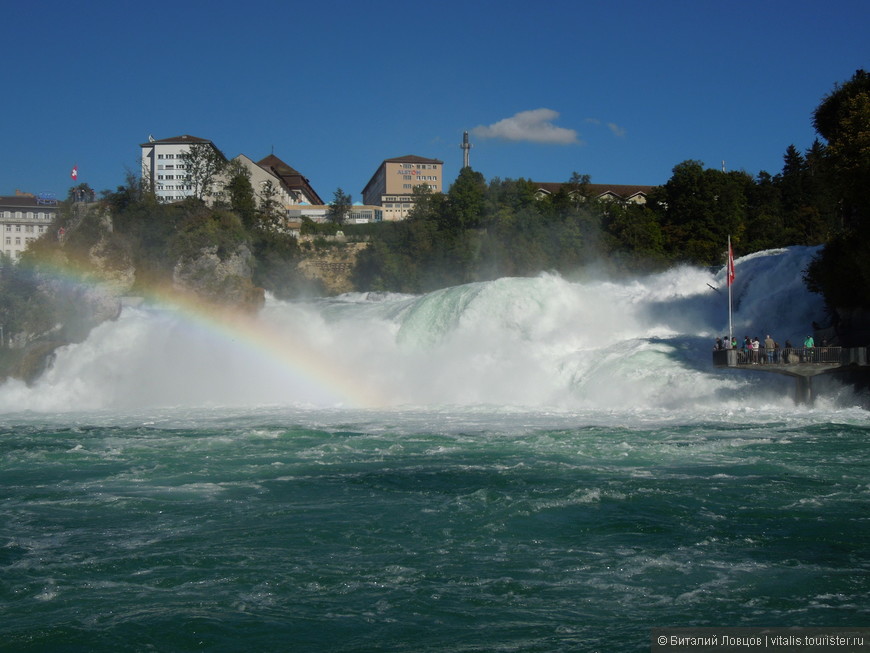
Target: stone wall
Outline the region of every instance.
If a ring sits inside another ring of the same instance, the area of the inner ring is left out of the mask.
[[[336,295],[353,291],[352,274],[359,252],[367,247],[367,243],[342,243],[338,242],[334,245],[326,248],[311,248],[296,267],[305,278],[318,281],[322,283],[328,295]]]

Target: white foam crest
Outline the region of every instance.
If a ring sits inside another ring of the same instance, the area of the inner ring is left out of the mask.
[[[429,407],[454,405],[611,410],[615,408],[692,410],[715,404],[717,410],[741,410],[748,401],[767,406],[791,406],[786,380],[714,371],[710,357],[714,337],[727,332],[727,293],[722,272],[682,266],[663,273],[625,281],[591,280],[573,282],[554,274],[468,284],[419,296],[360,293],[311,302],[281,302],[270,297],[259,318],[280,338],[292,339],[315,359],[338,361],[348,381],[377,391],[386,405]],[[84,343],[59,349],[54,366],[32,389],[13,381],[0,386],[0,411],[92,410],[149,406],[270,405],[335,406],[335,395],[293,371],[213,330],[196,331],[172,312],[126,309],[119,320],[98,326]],[[809,329],[812,320],[823,320],[822,301],[804,288],[801,274],[818,249],[791,248],[759,253],[737,260],[734,294],[736,332],[774,333],[779,342]]]

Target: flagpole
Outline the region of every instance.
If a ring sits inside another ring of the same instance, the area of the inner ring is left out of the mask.
[[[732,305],[732,288],[734,276],[733,269],[733,255],[731,247],[730,234],[728,237],[728,258],[726,266],[726,274],[728,289],[728,308],[729,330],[729,342],[731,342],[733,338]]]

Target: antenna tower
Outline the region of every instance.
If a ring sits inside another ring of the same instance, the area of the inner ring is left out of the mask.
[[[469,159],[469,153],[472,146],[469,141],[468,131],[464,131],[463,140],[462,144],[460,146],[463,151],[463,168],[466,168],[470,166]]]

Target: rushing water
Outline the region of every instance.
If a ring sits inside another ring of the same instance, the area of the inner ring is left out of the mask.
[[[650,628],[669,626],[865,626],[870,610],[870,467],[868,414],[851,391],[829,381],[814,408],[794,406],[787,378],[709,368],[712,341],[727,331],[727,298],[708,287],[721,285],[721,275],[686,268],[631,282],[570,281],[554,276],[473,284],[420,297],[355,295],[328,301],[289,304],[271,301],[258,321],[227,327],[203,316],[156,309],[129,309],[82,344],[61,350],[51,371],[33,389],[14,382],[0,387],[0,651],[648,651]],[[734,319],[739,333],[795,340],[822,314],[819,300],[801,289],[800,271],[814,251],[791,248],[738,261]]]

